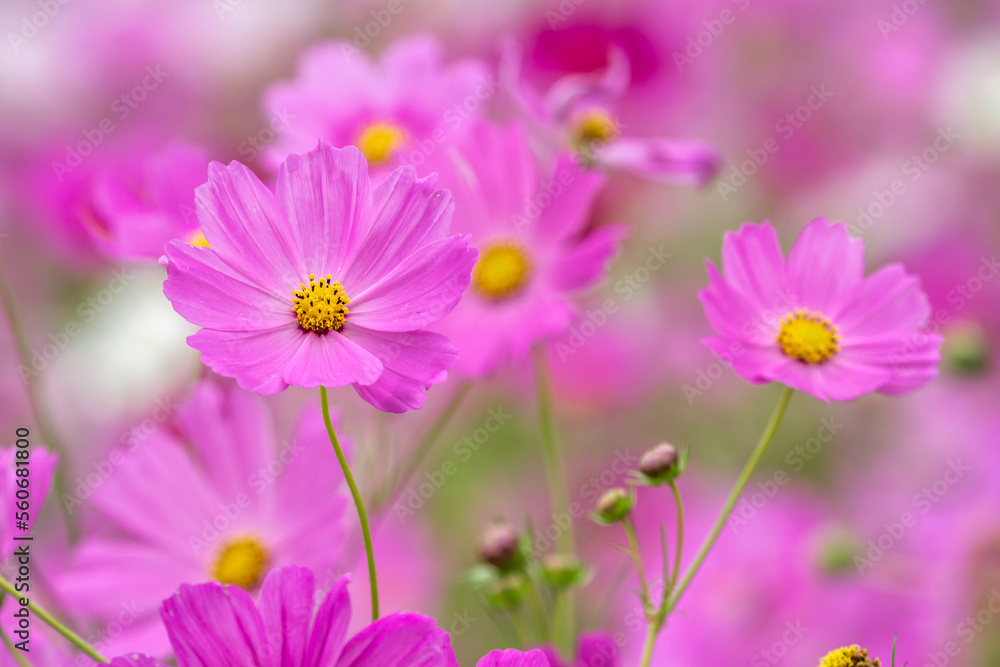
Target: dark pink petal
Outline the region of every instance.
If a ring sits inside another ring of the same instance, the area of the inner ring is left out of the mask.
[[[490,652],[477,663],[477,667],[550,667],[550,659],[540,650],[533,650],[526,653],[512,649],[508,650],[498,650]],[[592,663],[583,663],[588,665]]]
[[[590,633],[580,636],[577,663],[584,666],[601,665],[605,667],[616,667],[619,663],[620,650],[618,645],[610,635],[603,633]]]
[[[383,374],[383,364],[375,353],[345,335],[349,327],[345,326],[340,333],[332,331],[322,336],[309,332],[301,332],[298,348],[288,360],[282,373],[282,379],[286,384],[309,388],[321,386],[336,387],[352,384],[370,385]]]
[[[400,332],[422,329],[439,320],[452,310],[470,283],[472,270],[479,252],[468,245],[468,237],[453,236],[433,243],[403,260],[375,285],[353,298],[350,308],[349,320],[356,326],[379,331]]]
[[[589,287],[605,277],[608,263],[621,247],[621,243],[628,233],[628,227],[624,225],[614,225],[598,229],[587,236],[557,260],[553,269],[553,280],[556,287],[561,290],[570,291]]]
[[[311,667],[329,666],[338,665],[351,615],[351,602],[347,591],[348,577],[342,577],[327,594],[316,614],[309,640],[307,653],[304,664]]]
[[[281,667],[304,667],[309,631],[314,609],[314,597],[315,585],[312,571],[306,568],[290,565],[271,571],[263,583],[260,594],[259,605],[266,636],[273,650],[278,656],[275,664]]]
[[[211,381],[201,381],[178,412],[177,421],[188,441],[193,444],[210,477],[223,498],[231,500],[251,491],[249,484],[255,473],[266,468],[275,457],[276,445],[272,420],[257,396]]]
[[[163,663],[147,655],[132,654],[113,658],[110,663],[111,667],[167,667]]]
[[[416,614],[398,614],[382,618],[365,628],[347,643],[335,667],[457,667],[457,662],[451,648],[448,634],[436,627],[433,619]]]
[[[787,270],[789,290],[794,293],[801,306],[831,317],[838,311],[846,296],[852,292],[863,280],[865,255],[863,241],[850,236],[847,226],[843,223],[829,223],[825,218],[817,218],[810,222],[802,231],[789,254]]]
[[[263,620],[252,599],[243,589],[235,586],[223,586],[214,582],[194,586],[187,584],[182,585],[177,593],[163,602],[161,615],[179,664],[185,667],[218,667],[222,665],[252,665],[262,667],[278,667],[275,646],[269,643]]]
[[[726,282],[748,299],[754,310],[761,311],[772,306],[776,299],[793,300],[798,295],[788,295],[788,286],[785,263],[777,235],[772,225],[765,220],[762,224],[744,223],[737,232],[726,232],[723,242],[723,268]]]
[[[927,297],[921,289],[919,279],[907,273],[901,265],[895,264],[885,267],[867,278],[846,297],[840,312],[830,317],[840,330],[846,344],[860,343],[868,341],[882,341],[899,340],[915,332],[926,323],[930,316],[931,309]]]
[[[664,139],[623,137],[610,142],[596,150],[596,159],[601,166],[631,172],[644,177],[672,184],[698,186],[705,184],[717,173],[721,160],[714,148],[701,142]]]
[[[287,388],[288,384],[282,377],[282,371],[299,349],[306,334],[293,324],[285,327],[258,332],[229,332],[204,329],[186,339],[188,344],[201,351],[201,361],[221,375],[235,378],[243,389],[265,395],[275,394]]]
[[[448,234],[454,207],[450,192],[435,189],[436,176],[418,179],[414,167],[407,166],[394,171],[374,190],[372,211],[373,221],[370,233],[363,242],[341,280],[351,298],[377,282],[409,256],[424,246],[442,239]]]
[[[379,332],[356,327],[344,327],[345,334],[381,360],[385,369],[377,381],[366,386],[354,385],[360,396],[380,410],[397,413],[421,408],[425,400],[425,391],[430,386],[444,381],[457,353],[450,341],[440,334],[424,331],[393,333]]]
[[[291,291],[287,295],[277,295],[251,283],[222,261],[218,254],[210,248],[193,247],[184,242],[171,242],[166,248],[168,278],[164,284],[164,292],[176,311],[187,320],[199,326],[224,331],[251,331],[271,329],[296,321],[291,302]]]
[[[277,199],[289,224],[289,232],[297,241],[308,272],[298,280],[308,283],[308,274],[343,276],[353,256],[369,233],[372,223],[372,199],[367,163],[358,149],[352,146],[338,150],[322,139],[318,146],[304,155],[290,155],[280,167],[276,188]]]
[[[235,161],[226,166],[214,161],[208,168],[209,182],[197,188],[196,195],[199,221],[209,245],[228,265],[237,266],[254,282],[274,294],[288,294],[291,299],[291,293],[308,273],[298,241],[276,200],[274,194],[245,166]]]

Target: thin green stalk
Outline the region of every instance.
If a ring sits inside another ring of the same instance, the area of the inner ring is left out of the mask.
[[[331,419],[326,388],[321,386],[320,389],[323,417],[330,440],[347,482],[356,506],[361,526],[365,548],[369,574],[371,591],[372,616],[374,621],[379,618],[379,599],[376,566],[370,528],[367,514],[362,496],[352,473],[348,462],[335,432]]]
[[[66,449],[51,423],[43,406],[43,402],[33,379],[24,378],[28,403],[38,428],[43,443],[60,457],[60,462],[55,471],[53,492],[56,497],[65,521],[70,542],[75,542],[77,535],[76,520],[62,499],[65,492],[68,488],[66,477],[67,465]],[[0,273],[0,301],[13,338],[21,366],[28,369],[32,369],[31,350],[27,335],[21,323],[12,293],[2,273]]]
[[[675,555],[673,568],[669,577],[669,584],[664,590],[664,604],[666,603],[670,594],[674,589],[680,571],[683,549],[683,544],[685,525],[684,505],[681,495],[676,485],[676,480],[671,480],[669,484],[675,500],[677,519],[677,535],[675,547]]]
[[[640,596],[643,606],[644,613],[647,619],[654,613],[650,597],[650,590],[639,548],[638,538],[633,521],[627,514],[622,523],[627,536],[629,547],[629,553],[632,559],[638,574],[640,585]]]
[[[740,474],[717,521],[696,557],[678,586],[670,592],[667,600],[649,626],[649,630],[640,663],[641,667],[649,667],[658,635],[662,629],[669,613],[673,610],[699,570],[717,540],[751,476],[763,457],[776,432],[788,405],[794,390],[786,386],[755,448]],[[676,576],[676,571],[670,575],[672,582]],[[679,494],[674,497],[679,501]]]
[[[87,655],[99,663],[109,662],[86,641],[33,602],[29,600],[27,606],[32,612]],[[0,589],[19,600],[22,596],[9,581],[0,576]]]
[[[557,545],[562,553],[569,555],[574,554],[574,543],[572,521],[564,461],[553,418],[553,392],[545,346],[537,346],[534,351],[536,374],[536,383],[543,456],[550,497],[550,507],[555,519],[565,516],[569,523],[566,529],[560,532]],[[555,644],[566,658],[572,657],[575,652],[574,596],[572,590],[566,590],[559,600],[554,611],[553,630]]]
[[[392,502],[420,469],[423,462],[434,448],[446,428],[471,390],[472,382],[464,381],[458,386],[445,408],[441,411],[413,449],[411,454],[390,481],[388,487],[380,490],[373,502],[372,514],[377,514],[379,510]]]

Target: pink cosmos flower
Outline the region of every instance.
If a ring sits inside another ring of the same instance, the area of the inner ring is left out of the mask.
[[[110,258],[124,260],[158,260],[163,254],[163,246],[169,241],[180,240],[195,244],[204,244],[195,212],[195,188],[207,180],[208,156],[206,150],[199,146],[176,142],[159,152],[144,156],[139,164],[120,165],[117,169],[103,168],[92,177],[86,211],[87,228],[96,245]]]
[[[329,444],[318,406],[302,413],[294,439],[278,448],[270,415],[255,395],[206,381],[197,386],[190,398],[177,409],[176,432],[166,423],[144,439],[107,457],[114,473],[95,489],[87,502],[95,512],[92,524],[57,587],[67,608],[77,613],[113,620],[125,610],[131,613],[127,631],[111,645],[122,650],[142,650],[157,654],[166,649],[166,638],[153,612],[180,584],[216,580],[256,591],[269,568],[293,562],[325,571],[336,569],[347,534],[345,511],[349,503],[339,471],[329,465]]]
[[[58,457],[41,446],[33,446],[29,449],[21,449],[15,446],[0,451],[0,457],[3,467],[0,471],[0,498],[5,515],[0,524],[0,562],[7,560],[21,542],[16,542],[15,537],[29,536],[31,528],[41,509],[50,489],[58,462]],[[26,513],[27,528],[18,528],[16,522],[23,513],[17,508],[17,491],[21,488],[18,484],[19,480],[28,480],[30,495],[29,500],[30,506]],[[26,465],[17,465],[18,461],[25,462],[24,458],[18,458],[18,452],[26,452],[28,456]],[[16,471],[20,469],[28,470],[28,476],[18,476]]]
[[[542,173],[521,126],[497,127],[481,124],[473,130],[462,150],[449,151],[448,160],[439,166],[442,184],[450,188],[456,199],[456,230],[469,233],[480,254],[472,274],[472,289],[440,327],[459,347],[458,371],[479,378],[523,357],[534,343],[565,331],[574,314],[570,294],[593,285],[603,277],[608,260],[617,249],[624,234],[624,226],[607,227],[584,234],[593,203],[605,180],[595,172],[581,172],[568,157],[561,158],[552,173]]]
[[[255,665],[262,667],[457,667],[448,634],[435,626],[434,620],[417,614],[398,613],[379,619],[345,642],[351,611],[347,577],[341,578],[315,610],[316,590],[313,573],[307,568],[287,566],[270,572],[265,581],[257,605],[242,588],[214,583],[183,586],[162,604],[161,615],[180,667]],[[133,654],[112,659],[113,667],[162,667],[162,663],[148,656]]]
[[[177,240],[167,245],[168,276],[163,289],[179,314],[203,329],[187,340],[202,353],[202,361],[222,375],[236,378],[243,388],[265,395],[277,393],[292,385],[307,387],[353,385],[361,397],[383,411],[401,412],[422,407],[427,387],[443,381],[456,353],[446,337],[422,330],[451,311],[468,285],[476,254],[464,237],[447,236],[453,209],[450,193],[434,190],[435,177],[418,179],[413,167],[399,168],[372,192],[366,162],[357,148],[336,149],[323,141],[307,154],[290,156],[281,166],[274,193],[263,185],[248,168],[237,162],[209,166],[209,182],[197,189],[198,217],[209,247],[195,247]]]
[[[930,307],[917,279],[896,263],[864,278],[864,243],[850,237],[846,225],[817,218],[806,226],[785,261],[771,223],[744,224],[737,233],[727,232],[723,245],[724,277],[710,260],[707,264],[711,284],[699,294],[708,320],[719,336],[705,339],[705,344],[724,359],[730,359],[735,372],[753,383],[780,382],[828,402],[852,400],[868,392],[903,393],[924,385],[936,376],[941,336],[920,330],[930,318]]]
[[[526,84],[520,74],[520,55],[510,47],[505,54],[501,76],[522,115],[545,145],[554,150],[572,149],[587,163],[614,170],[629,171],[651,179],[683,185],[702,185],[713,177],[720,165],[720,158],[714,149],[702,142],[657,138],[641,138],[626,136],[616,114],[618,103],[628,89],[630,76],[628,59],[624,52],[616,48],[611,51],[607,68],[604,72],[568,75],[557,81],[543,96]]]
[[[468,59],[445,66],[441,45],[429,36],[415,36],[398,42],[385,51],[377,63],[348,42],[330,42],[312,48],[301,58],[296,80],[274,85],[265,94],[265,103],[272,114],[282,113],[292,119],[266,154],[275,166],[289,154],[306,152],[320,137],[339,147],[355,145],[362,151],[374,173],[382,176],[395,167],[406,164],[418,165],[438,148],[463,134],[468,120],[478,117],[479,109],[496,87],[484,63]]]

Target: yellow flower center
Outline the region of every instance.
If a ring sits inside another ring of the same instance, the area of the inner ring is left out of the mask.
[[[347,297],[340,283],[332,280],[332,276],[328,275],[317,282],[314,274],[310,274],[308,287],[305,283],[300,283],[301,289],[293,292],[292,305],[301,329],[323,335],[331,331],[341,331],[349,311],[347,307],[351,300]]]
[[[835,650],[826,655],[822,660],[819,667],[879,667],[880,663],[879,659],[871,659],[867,650],[861,648],[857,645],[853,645]]]
[[[215,561],[212,571],[212,578],[220,583],[234,585],[250,590],[257,586],[263,577],[269,560],[269,553],[263,544],[257,539],[253,537],[243,537],[227,541],[222,547]]]
[[[830,360],[840,349],[839,345],[841,338],[836,327],[823,315],[802,309],[786,315],[781,321],[781,328],[777,337],[777,341],[784,354],[807,364],[814,365],[822,364]]]
[[[204,234],[201,230],[199,230],[192,235],[187,241],[189,244],[195,247],[204,247],[208,248],[210,246]]]
[[[530,260],[520,245],[514,242],[505,241],[495,243],[482,250],[472,272],[472,284],[479,294],[489,299],[498,300],[510,296],[522,288],[530,274],[531,268]]]
[[[357,141],[358,148],[362,152],[369,164],[382,164],[389,160],[397,148],[402,144],[406,137],[405,132],[396,125],[389,123],[373,123],[362,130]]]
[[[607,112],[601,109],[591,109],[584,112],[577,118],[572,131],[572,136],[575,144],[579,146],[588,146],[596,142],[605,143],[611,141],[619,134],[619,126],[615,119]]]

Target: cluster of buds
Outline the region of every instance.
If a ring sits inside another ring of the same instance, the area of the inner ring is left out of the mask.
[[[661,443],[643,453],[639,461],[638,470],[631,472],[631,484],[647,486],[660,486],[673,483],[685,470],[687,463],[687,449],[680,453],[669,443]],[[630,515],[636,503],[635,494],[621,487],[616,487],[608,490],[599,498],[590,516],[596,522],[602,525],[611,525],[626,521]]]

